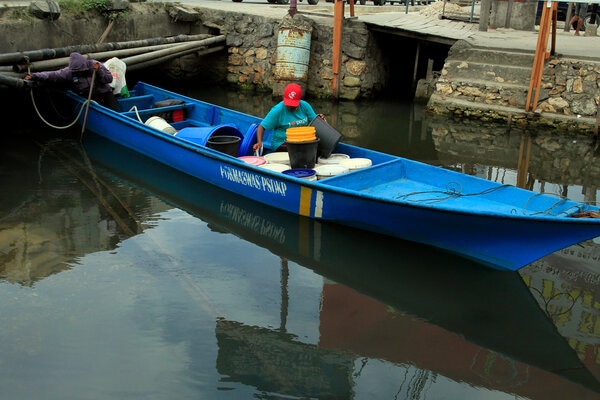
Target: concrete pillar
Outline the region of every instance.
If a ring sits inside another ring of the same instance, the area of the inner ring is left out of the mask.
[[[598,25],[596,24],[587,24],[587,27],[586,25],[584,36],[597,36],[597,31]]]
[[[492,11],[490,17],[490,26],[497,28],[511,28],[517,30],[531,31],[535,29],[535,21],[538,2],[537,0],[527,0],[523,1],[507,0],[492,0]]]
[[[491,0],[481,0],[480,5],[480,12],[479,31],[480,31],[484,32],[488,30],[490,18],[491,2]]]

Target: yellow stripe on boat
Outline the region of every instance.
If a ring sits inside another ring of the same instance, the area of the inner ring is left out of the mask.
[[[300,199],[299,214],[305,216],[309,217],[310,215],[311,199],[312,193],[312,189],[304,187],[301,187]]]

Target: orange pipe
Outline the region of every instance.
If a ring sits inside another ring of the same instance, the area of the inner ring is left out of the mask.
[[[332,93],[334,98],[338,98],[338,93],[339,83],[341,50],[342,36],[342,24],[344,16],[344,0],[335,0],[334,7],[334,15],[333,38],[332,71],[333,75],[332,86]]]

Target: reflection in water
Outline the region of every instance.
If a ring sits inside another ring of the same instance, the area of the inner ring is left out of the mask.
[[[525,188],[532,191],[533,185],[528,183],[527,177],[528,177],[529,162],[531,153],[531,148],[532,140],[531,136],[527,135],[521,135],[521,143],[519,153],[519,157],[517,171],[517,182],[516,186],[521,188]]]
[[[245,325],[235,321],[218,320],[215,331],[219,350],[216,366],[218,371],[227,378],[220,380],[223,384],[230,382],[240,382],[254,387],[260,391],[282,395],[307,398],[351,398],[354,356],[295,341],[294,335],[265,328]]]
[[[90,252],[114,248],[121,240],[139,233],[142,229],[138,221],[144,215],[144,209],[132,211],[129,205],[135,200],[144,200],[138,194],[129,192],[127,188],[109,185],[96,175],[85,155],[77,145],[67,140],[52,140],[45,143],[27,140],[5,155],[4,162],[13,166],[19,175],[6,175],[3,187],[17,187],[19,196],[5,194],[0,205],[2,216],[0,223],[0,277],[10,282],[30,285],[38,280],[70,268],[75,259]]]
[[[468,173],[503,183],[523,187],[538,192],[552,193],[558,196],[566,196],[575,200],[595,203],[597,196],[597,184],[600,180],[600,166],[597,161],[598,155],[594,147],[594,139],[590,137],[574,137],[567,135],[556,136],[514,131],[509,132],[498,126],[481,126],[466,122],[452,126],[433,118],[429,122],[431,133],[439,159],[439,164],[446,167],[452,166]]]
[[[540,309],[517,274],[489,270],[456,257],[412,244],[329,225],[286,213],[266,209],[261,205],[183,176],[174,180],[172,172],[93,136],[85,145],[92,159],[112,168],[124,179],[151,187],[152,193],[204,220],[221,232],[229,232],[266,248],[282,259],[280,282],[280,324],[277,330],[247,325],[240,321],[217,320],[217,337],[219,344],[218,369],[227,377],[223,382],[235,381],[280,394],[307,396],[331,396],[346,387],[350,375],[347,358],[323,350],[329,349],[351,354],[353,358],[363,357],[382,359],[390,362],[416,364],[419,368],[492,390],[504,390],[521,395],[540,395],[549,386],[539,385],[533,377],[563,385],[564,379],[573,380],[595,391],[600,389],[598,382],[579,361],[574,353]],[[287,330],[289,298],[287,288],[289,277],[288,258],[333,281],[323,285],[318,346],[303,343]],[[465,348],[471,348],[469,372],[455,367],[459,357],[465,357]],[[525,371],[508,383],[503,366]],[[432,356],[443,352],[436,344],[445,341],[446,360]],[[587,391],[575,386],[569,390],[587,397]],[[296,360],[285,369],[285,360]],[[425,381],[436,378],[425,374]],[[347,289],[347,285],[364,294]],[[429,352],[423,350],[427,347],[436,349]],[[127,168],[120,163],[127,159]]]

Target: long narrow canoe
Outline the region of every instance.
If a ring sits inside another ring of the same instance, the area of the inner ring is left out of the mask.
[[[584,218],[597,215],[598,207],[545,194],[541,194],[395,156],[339,142],[332,151],[359,160],[369,160],[370,166],[318,180],[309,180],[267,169],[207,146],[207,140],[221,132],[240,137],[239,156],[249,155],[256,140],[256,131],[260,118],[201,101],[140,82],[131,91],[131,98],[119,99],[121,111],[113,111],[95,103],[90,104],[85,129],[201,180],[275,208],[296,214],[437,247],[496,269],[514,271],[546,255],[574,244],[600,236],[600,218]],[[67,96],[79,107],[83,107],[88,100],[68,91]],[[150,123],[151,117],[162,117],[170,129]],[[80,123],[85,118],[81,112]]]

